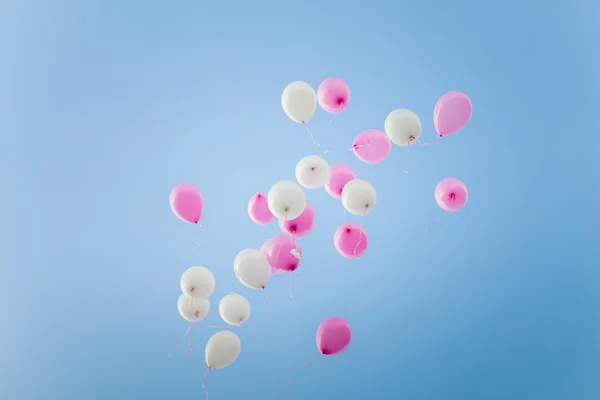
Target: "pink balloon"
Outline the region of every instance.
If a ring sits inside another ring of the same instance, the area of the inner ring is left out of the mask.
[[[261,225],[265,225],[270,223],[274,220],[274,216],[269,209],[267,199],[267,195],[263,193],[257,193],[249,200],[248,207],[248,213],[251,220],[257,224]]]
[[[356,179],[356,175],[354,171],[348,166],[343,164],[335,164],[330,167],[330,176],[329,180],[325,185],[325,189],[332,197],[340,199],[341,193],[345,185],[351,180]]]
[[[189,223],[196,224],[198,223],[202,216],[204,203],[202,194],[198,188],[191,184],[185,183],[181,183],[173,189],[170,195],[170,202],[171,208],[175,215],[182,220]]]
[[[437,102],[434,111],[434,126],[439,136],[447,136],[455,133],[465,127],[471,118],[472,110],[472,104],[470,99],[465,93],[458,91],[451,91],[441,96]]]
[[[387,158],[391,150],[391,142],[385,133],[377,130],[367,130],[367,131],[360,133],[353,142],[352,150],[359,160],[371,164],[375,164],[380,162]]]
[[[260,249],[266,257],[271,267],[281,272],[292,272],[298,268],[302,257],[302,250],[293,237],[283,234],[274,237],[265,242]],[[296,258],[291,252],[294,249],[298,249],[300,255],[300,259]]]
[[[349,87],[343,80],[336,78],[328,78],[319,85],[317,92],[318,101],[322,109],[330,113],[336,114],[344,110],[349,104],[351,100],[351,92]]]
[[[322,322],[317,330],[316,339],[317,348],[321,354],[328,356],[340,354],[347,349],[351,342],[352,338],[352,329],[349,323],[344,319],[340,317],[331,317]]]
[[[437,203],[444,211],[451,212],[455,212],[461,210],[467,202],[468,198],[468,191],[466,186],[463,182],[456,178],[446,178],[438,183],[435,189],[435,198]]]
[[[363,226],[355,223],[346,223],[337,229],[334,235],[334,245],[339,254],[340,254],[346,258],[354,259],[359,257],[365,253],[369,244],[369,238]]]
[[[305,236],[312,231],[316,221],[315,213],[313,207],[307,203],[304,210],[300,216],[295,219],[291,220],[286,220],[280,219],[279,224],[283,232],[298,237]]]

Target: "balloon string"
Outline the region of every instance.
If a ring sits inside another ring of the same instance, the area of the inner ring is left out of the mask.
[[[332,150],[328,148],[326,148],[324,149],[315,139],[313,134],[310,129],[306,123],[303,123],[307,131],[310,135],[312,142],[316,145],[317,145],[320,150],[323,154],[326,154],[330,152]]]
[[[198,227],[196,235],[196,245],[191,249],[195,250],[200,248],[200,231],[203,225],[197,224]]]
[[[433,225],[441,220],[441,218],[445,216],[447,213],[447,211],[445,211],[445,212],[434,220],[431,224],[432,225]],[[426,226],[425,231],[426,232],[428,232],[428,228]]]
[[[432,141],[421,144],[421,146],[427,146],[434,143],[438,142],[441,138],[442,137],[438,135],[435,140],[432,140]]]
[[[355,247],[353,254],[353,256],[351,260],[355,258],[356,258],[356,253],[359,246],[362,242],[362,235],[364,223],[364,220],[367,212],[367,208],[365,208],[365,211],[361,219],[361,224],[360,222],[361,227],[359,240]]]
[[[204,374],[202,384],[202,388],[206,396],[206,399],[208,400],[209,396],[209,395],[205,387],[205,384],[207,376],[211,368],[209,367],[208,367]]]
[[[405,174],[408,174],[407,168],[406,168],[408,164],[412,157],[412,153],[410,147],[411,143],[414,139],[415,138],[411,136],[411,140],[410,138],[407,147],[409,154],[408,158],[406,159],[403,165],[403,170]]]
[[[230,293],[230,294],[234,294],[238,293],[241,289],[241,287],[239,287],[235,290],[237,291],[231,292]]]
[[[293,296],[292,289],[292,283],[293,271],[290,271],[289,275],[288,286],[288,290],[290,297],[292,300],[296,300],[297,299]]]
[[[320,356],[320,352],[310,359],[301,367],[296,371],[294,375],[298,373],[308,366],[310,364],[317,359],[318,356]],[[275,395],[275,399],[276,398],[284,394],[287,390],[292,382],[293,378],[293,376],[292,376],[287,383],[284,388],[281,392]]]
[[[338,113],[342,111],[343,106],[344,102],[342,100],[339,104],[339,108]],[[330,125],[333,121],[336,114],[333,114],[328,124]]]
[[[188,351],[187,355],[191,355],[192,349],[190,338],[190,332],[193,326],[194,325],[190,325],[185,332],[182,337],[178,345],[174,346],[173,349],[177,349],[183,346],[183,342],[186,337],[187,337],[188,345]],[[173,358],[172,353],[169,353],[169,358]]]
[[[265,299],[269,307],[269,312],[272,312],[270,299],[269,298],[268,291],[266,287],[264,287],[265,295]]]
[[[290,251],[294,256],[298,255],[298,259],[300,262],[300,252],[296,237],[295,232],[292,232],[292,234],[294,245],[294,249]],[[288,290],[290,297],[292,300],[296,300],[292,292],[292,283],[293,271],[290,271],[289,275],[288,286]]]
[[[367,147],[371,145],[370,139],[367,139],[367,144],[362,145],[360,144],[353,144],[353,146],[348,150],[353,151],[357,148],[366,147]]]

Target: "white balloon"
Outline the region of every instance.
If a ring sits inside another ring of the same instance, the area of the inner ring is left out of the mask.
[[[240,326],[248,320],[251,314],[251,306],[247,299],[242,295],[235,293],[230,293],[222,298],[219,305],[219,313],[224,322],[230,325]]]
[[[363,216],[372,211],[376,204],[376,191],[367,181],[359,179],[354,179],[347,183],[343,188],[341,196],[341,200],[344,207],[351,214],[358,216]]]
[[[210,308],[210,304],[208,299],[202,298],[194,298],[190,297],[183,293],[182,293],[178,300],[178,310],[181,316],[186,320],[193,323],[203,320],[208,315]]]
[[[300,216],[306,206],[306,200],[304,192],[299,185],[292,181],[280,181],[273,186],[269,191],[267,196],[268,206],[271,213],[280,219],[288,220],[292,220]]]
[[[256,249],[245,249],[238,253],[234,261],[234,272],[239,281],[246,287],[254,289],[264,289],[267,285],[271,275],[271,268],[265,255],[260,251]]]
[[[215,278],[211,271],[207,268],[200,266],[194,266],[187,269],[182,275],[180,283],[182,292],[189,296],[197,298],[207,298],[211,296],[215,288]]]
[[[330,171],[328,163],[321,157],[315,155],[311,155],[301,159],[296,165],[295,174],[299,184],[305,188],[310,189],[316,189],[324,186],[328,182],[330,175]]]
[[[238,336],[234,332],[227,330],[226,330],[215,333],[208,341],[205,350],[205,358],[207,366],[212,369],[219,369],[224,368],[232,364],[238,357],[241,351],[241,342]]]
[[[422,124],[417,114],[407,109],[398,109],[391,112],[385,119],[384,128],[386,134],[393,143],[400,146],[407,146],[420,138],[422,131]]]
[[[282,106],[286,115],[295,122],[300,123],[308,123],[313,117],[316,111],[317,105],[317,96],[315,91],[307,82],[297,81],[289,84],[284,90],[282,96]]]

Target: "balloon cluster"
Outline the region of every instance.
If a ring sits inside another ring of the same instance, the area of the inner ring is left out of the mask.
[[[294,298],[291,292],[291,274],[298,269],[302,259],[302,251],[296,239],[310,233],[314,229],[316,218],[314,208],[308,203],[303,189],[313,190],[323,188],[333,197],[340,200],[345,212],[363,218],[375,209],[378,194],[370,183],[358,178],[350,166],[342,164],[329,165],[325,159],[316,155],[309,155],[297,162],[295,169],[296,181],[279,181],[266,193],[257,193],[250,198],[247,209],[250,219],[258,225],[268,225],[277,218],[282,233],[266,241],[259,249],[247,248],[240,251],[233,260],[234,275],[245,288],[266,291],[272,274],[290,273],[290,296]],[[306,82],[293,82],[284,89],[282,96],[283,110],[290,119],[305,126],[313,141],[325,155],[330,151],[316,142],[308,126],[314,115],[318,105],[327,112],[335,115],[344,110],[351,102],[351,93],[347,84],[340,79],[331,78],[322,82],[316,91]],[[395,109],[384,120],[384,131],[368,130],[357,135],[350,149],[360,161],[371,164],[379,163],[389,155],[393,144],[406,148],[421,141],[422,125],[417,113],[406,109]],[[187,321],[194,324],[206,318],[210,309],[209,300],[215,289],[215,278],[209,269],[198,265],[186,270],[181,278],[181,293],[178,303],[179,314]],[[437,132],[437,139],[454,134],[467,125],[472,111],[471,101],[466,94],[456,91],[445,93],[434,107],[434,126]],[[344,318],[332,317],[325,320],[317,329],[316,340],[319,355],[329,356],[341,353],[349,346],[353,335],[350,325]],[[227,329],[214,334],[207,342],[205,352],[207,370],[225,368],[237,359],[241,350],[241,341],[233,331]],[[204,204],[200,190],[191,184],[183,183],[173,189],[170,200],[172,209],[176,216],[190,224],[198,224],[202,216]],[[334,247],[344,258],[355,259],[367,252],[369,239],[362,223],[345,223],[336,229],[333,237]],[[455,178],[447,178],[438,183],[434,191],[434,198],[443,212],[456,212],[464,207],[468,199],[468,192],[464,183]],[[222,298],[219,305],[219,315],[228,326],[207,326],[211,328],[233,328],[241,326],[250,318],[251,310],[248,300],[236,291]],[[184,336],[189,337],[192,324]]]

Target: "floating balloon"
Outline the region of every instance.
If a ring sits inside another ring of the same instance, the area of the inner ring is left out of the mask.
[[[369,244],[369,239],[367,233],[362,225],[354,223],[346,223],[337,229],[334,235],[334,245],[339,254],[346,258],[353,259],[362,256],[368,248]]]
[[[359,179],[354,179],[345,185],[342,191],[341,198],[344,208],[351,214],[359,216],[363,216],[372,211],[376,204],[376,191],[367,181]]]
[[[178,300],[178,311],[182,318],[189,322],[194,323],[203,320],[208,315],[210,308],[210,304],[208,299],[204,298],[196,298],[190,297],[183,293],[182,293]]]
[[[299,266],[301,259],[302,252],[299,246],[293,237],[286,235],[278,235],[268,240],[261,246],[261,250],[265,256],[269,264],[270,265],[277,270],[283,272],[294,272]],[[298,256],[292,254],[292,250],[298,250]]]
[[[182,292],[188,296],[196,298],[207,298],[211,296],[215,288],[215,280],[214,276],[210,270],[201,266],[194,266],[187,269],[182,275],[180,283]]]
[[[306,235],[311,232],[315,225],[316,219],[315,213],[313,207],[307,203],[304,210],[300,216],[292,220],[284,220],[280,219],[279,224],[283,232],[296,237],[301,237]]]
[[[343,80],[336,78],[328,78],[320,84],[317,90],[318,103],[324,111],[334,114],[340,113],[342,111],[350,104],[351,98],[351,92],[349,86]]]
[[[468,191],[466,186],[463,182],[456,178],[446,178],[438,183],[435,189],[435,198],[438,205],[446,212],[455,212],[461,210],[466,205],[468,198]]]
[[[212,369],[222,369],[232,364],[238,358],[241,351],[241,342],[238,336],[234,332],[227,330],[226,330],[215,333],[208,341],[205,350],[205,360],[208,367],[204,375],[202,386],[207,400],[208,400],[208,393],[205,387],[205,383],[208,372]]]
[[[356,178],[356,174],[349,166],[342,164],[335,164],[330,167],[330,177],[328,181],[325,186],[326,191],[334,198],[340,198],[344,187],[347,183]]]
[[[297,81],[289,84],[284,90],[282,96],[282,106],[285,113],[292,121],[302,124],[306,124],[312,119],[316,111],[317,103],[317,96],[314,89],[307,82]]]
[[[251,306],[247,299],[242,295],[235,293],[230,293],[222,298],[219,305],[219,313],[224,322],[230,325],[236,326],[240,326],[248,320],[251,314]]]
[[[434,113],[434,125],[439,137],[451,135],[459,131],[467,125],[471,117],[472,111],[472,104],[470,99],[465,93],[458,91],[451,91],[440,97],[435,106]]]
[[[269,209],[268,204],[267,195],[263,193],[257,193],[249,200],[248,207],[248,213],[251,220],[257,224],[262,225],[266,225],[272,222],[276,218]]]
[[[252,289],[265,289],[268,283],[271,273],[271,268],[264,254],[260,251],[256,249],[245,249],[238,253],[234,261],[234,272],[239,281],[245,286]]]
[[[191,184],[183,183],[176,186],[171,192],[170,199],[170,203],[172,210],[177,217],[186,222],[193,224],[197,224],[202,216],[204,203],[202,194],[198,188]]]
[[[296,178],[301,186],[308,189],[316,189],[325,185],[329,179],[330,176],[328,163],[322,158],[316,155],[312,155],[303,158],[297,163],[295,171]]]
[[[385,133],[377,130],[368,130],[359,134],[354,141],[351,149],[359,160],[369,164],[375,164],[381,162],[387,158],[391,150],[391,144],[390,140]]]
[[[267,195],[269,211],[278,218],[287,220],[296,218],[301,215],[306,205],[305,194],[298,184],[292,181],[280,181],[273,186]]]
[[[422,124],[416,113],[406,109],[398,109],[393,111],[386,117],[384,125],[386,134],[393,143],[399,146],[408,146],[412,143],[420,138],[422,131]]]

